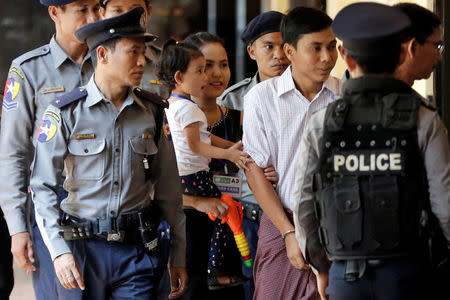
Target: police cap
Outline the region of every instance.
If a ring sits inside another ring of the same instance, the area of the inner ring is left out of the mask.
[[[40,0],[40,3],[47,6],[60,6],[65,5],[76,1],[78,0]]]
[[[377,3],[371,2],[360,2],[345,7],[338,13],[333,22],[332,27],[335,34],[343,43],[344,48],[351,54],[377,55],[389,49],[394,41],[399,43],[403,33],[411,24],[410,19],[398,8]]]
[[[274,32],[280,32],[280,25],[281,21],[284,16],[285,15],[281,13],[276,11],[268,11],[260,14],[251,20],[245,28],[241,35],[241,39],[246,45],[250,45],[252,43],[257,39],[263,35]]]
[[[158,37],[146,32],[146,19],[145,10],[141,7],[136,7],[129,11],[114,17],[106,19],[93,23],[87,25],[79,29],[75,33],[76,37],[82,42],[87,43],[90,50],[94,49],[104,42],[114,38],[129,37],[142,37],[147,41],[153,41]]]

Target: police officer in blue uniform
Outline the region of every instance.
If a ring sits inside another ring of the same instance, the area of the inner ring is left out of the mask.
[[[144,54],[146,41],[154,40],[154,36],[145,32],[145,13],[143,8],[138,7],[116,17],[106,19],[79,29],[76,34],[79,40],[87,43],[95,66],[95,73],[86,85],[54,100],[44,113],[37,136],[35,163],[31,180],[31,187],[38,225],[51,255],[59,282],[67,289],[74,289],[80,293],[75,298],[100,299],[111,298],[154,299],[160,273],[158,261],[157,228],[160,218],[164,217],[171,227],[171,249],[169,262],[172,290],[170,297],[178,297],[185,291],[187,280],[185,265],[185,218],[181,208],[182,202],[175,157],[173,146],[164,136],[162,129],[163,109],[168,104],[157,95],[134,87],[141,82],[146,61]],[[64,184],[69,196],[61,202],[61,209],[64,213],[62,218],[58,217],[56,188],[64,167],[67,174]],[[158,213],[155,207],[160,207],[162,212]]]
[[[87,46],[76,39],[74,32],[79,28],[99,19],[98,2],[94,0],[40,0],[41,4],[48,6],[49,15],[55,23],[56,32],[48,44],[26,53],[13,60],[8,75],[2,107],[2,131],[0,143],[0,203],[8,226],[12,244],[11,249],[15,260],[19,267],[32,271],[33,285],[37,299],[51,299],[57,289],[55,276],[49,254],[43,242],[31,212],[30,229],[27,225],[27,220],[30,216],[27,206],[30,167],[32,167],[35,139],[30,138],[36,136],[43,113],[52,99],[82,84],[86,84],[92,73],[93,69]],[[63,290],[58,290],[69,297],[70,293]]]
[[[450,152],[447,131],[434,109],[427,106],[408,84],[394,78],[394,71],[404,58],[405,48],[401,47],[402,32],[410,26],[410,19],[398,8],[367,2],[349,5],[338,13],[332,26],[334,33],[344,43],[338,48],[352,76],[344,85],[344,97],[313,116],[308,124],[300,145],[302,152],[297,167],[295,198],[297,202],[295,210],[298,216],[300,243],[305,258],[317,272],[319,291],[325,299],[325,288],[329,279],[327,292],[332,299],[434,299],[430,284],[430,267],[426,253],[427,228],[431,220],[436,218],[444,235],[447,248],[450,237]]]

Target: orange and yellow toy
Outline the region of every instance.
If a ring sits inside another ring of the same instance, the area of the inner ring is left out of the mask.
[[[221,224],[227,223],[234,235],[235,241],[240,253],[244,260],[245,265],[248,267],[252,267],[252,260],[250,256],[250,252],[247,240],[244,233],[243,233],[241,225],[243,220],[243,212],[242,207],[240,203],[234,200],[227,194],[223,194],[220,200],[227,204],[229,208],[227,215],[222,219]],[[208,213],[209,218],[214,221],[216,217],[210,213]]]

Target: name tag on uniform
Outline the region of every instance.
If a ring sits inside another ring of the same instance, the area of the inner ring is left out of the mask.
[[[59,92],[64,92],[65,90],[64,86],[57,86],[53,87],[43,88],[42,91],[43,94]]]
[[[94,139],[95,139],[95,135],[94,133],[90,133],[88,134],[79,134],[75,135],[75,139],[77,140]]]
[[[220,191],[223,193],[229,194],[232,198],[237,198],[238,200],[241,196],[242,183],[242,179],[240,177],[236,176],[220,175],[216,174],[214,175],[213,176],[213,181]]]
[[[343,151],[337,152],[332,155],[333,170],[335,173],[349,175],[357,175],[380,174],[387,173],[385,174],[401,173],[404,169],[404,156],[402,152],[397,152],[382,150],[377,150],[375,151]]]

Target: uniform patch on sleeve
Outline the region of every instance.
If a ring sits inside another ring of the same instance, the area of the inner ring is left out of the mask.
[[[20,83],[18,82],[13,78],[8,78],[5,85],[4,95],[3,108],[7,111],[17,108],[18,104],[19,103],[15,100],[19,92],[20,88]]]
[[[163,123],[163,132],[165,137],[170,141],[172,140],[171,136],[170,127],[168,122],[166,118],[164,118]]]
[[[57,128],[58,127],[49,120],[44,120],[43,122],[42,120],[37,136],[37,140],[40,142],[47,142],[53,138],[56,132]]]

